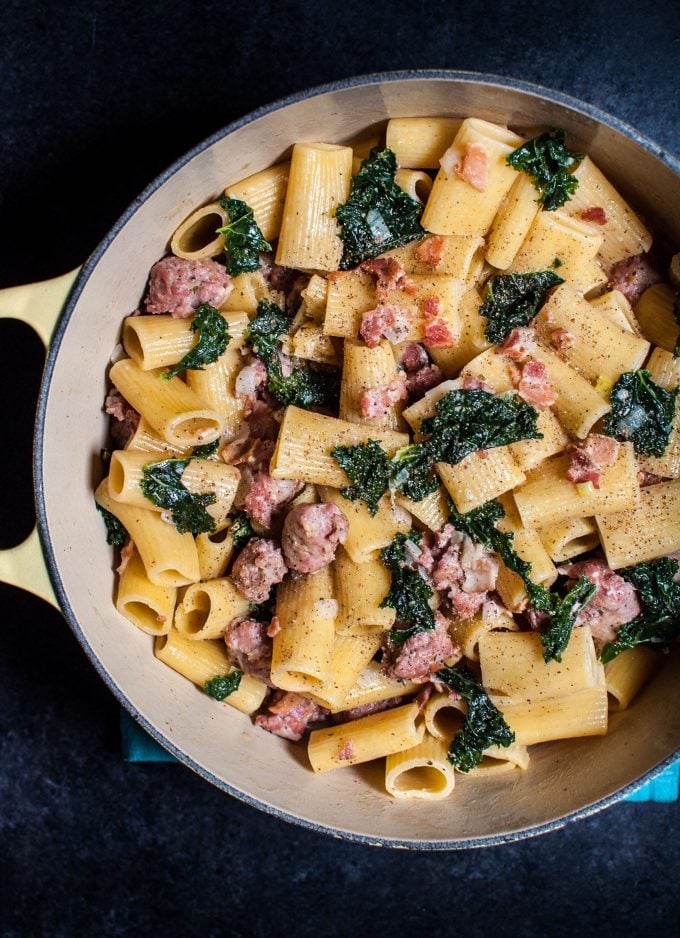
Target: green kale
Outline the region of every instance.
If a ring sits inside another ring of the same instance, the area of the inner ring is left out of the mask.
[[[565,145],[564,130],[555,129],[530,140],[509,154],[506,160],[511,167],[532,177],[534,186],[539,194],[538,201],[546,211],[552,211],[564,204],[577,189],[578,181],[569,171],[584,159],[584,154],[569,151]]]
[[[669,442],[675,411],[675,403],[680,387],[669,391],[653,382],[650,373],[644,369],[633,372],[624,372],[614,385],[611,394],[611,412],[606,418],[604,426],[605,433],[621,441],[632,441],[637,454],[649,456],[660,456],[664,454]]]
[[[677,290],[674,297],[673,308],[673,313],[675,321],[680,328],[680,290]],[[674,358],[680,357],[680,332],[676,339],[676,343],[674,349]]]
[[[537,272],[497,275],[490,279],[486,297],[480,309],[480,313],[489,320],[485,330],[487,340],[497,345],[503,345],[513,328],[527,326],[533,319],[552,288],[564,282],[552,269]]]
[[[195,535],[204,532],[213,532],[216,528],[215,522],[204,506],[215,503],[216,497],[213,493],[193,494],[181,482],[182,475],[191,459],[170,459],[145,465],[142,470],[143,477],[139,485],[144,495],[156,505],[171,512],[173,522],[181,534],[189,532]]]
[[[369,512],[373,517],[377,512],[379,501],[388,489],[391,475],[391,460],[378,441],[371,440],[355,446],[339,446],[331,450],[331,454],[337,461],[350,479],[351,485],[340,490],[343,497],[351,501],[362,499],[367,505]]]
[[[572,589],[561,600],[554,594],[552,615],[550,625],[546,632],[541,637],[541,642],[545,649],[544,658],[546,663],[553,660],[561,663],[563,653],[569,642],[575,621],[580,613],[588,604],[597,590],[597,585],[585,577],[581,577]]]
[[[238,690],[243,675],[242,671],[236,669],[228,674],[220,675],[214,677],[206,681],[203,688],[206,694],[216,700],[220,701],[224,700],[233,693]]]
[[[407,540],[417,545],[421,538],[421,532],[411,531],[408,535],[399,533],[392,543],[381,551],[381,558],[391,573],[391,588],[380,604],[380,608],[394,608],[396,613],[396,622],[405,624],[406,628],[393,628],[389,634],[389,641],[395,645],[401,645],[410,637],[424,630],[433,630],[435,626],[434,614],[428,603],[434,592],[419,573],[408,566],[409,559],[405,549]]]
[[[209,304],[203,304],[198,307],[189,328],[194,332],[199,332],[198,340],[192,348],[181,360],[166,371],[161,374],[166,381],[186,369],[203,370],[205,365],[213,363],[223,354],[227,347],[230,339],[227,323],[219,311]]]
[[[397,166],[395,154],[389,149],[372,148],[368,158],[362,162],[359,173],[352,177],[348,201],[336,209],[336,218],[340,225],[344,248],[340,268],[346,270],[406,242],[422,237],[425,232],[419,222],[422,206],[398,186],[395,181]]]
[[[516,395],[501,397],[483,390],[457,390],[446,393],[435,405],[435,415],[422,421],[421,432],[431,434],[425,445],[435,460],[455,465],[474,451],[491,449],[525,439],[539,439],[543,436],[537,429],[537,410]]]
[[[235,550],[239,550],[255,535],[249,519],[244,511],[237,511],[234,515],[229,530]]]
[[[97,502],[95,502],[97,509],[101,514],[106,526],[106,540],[108,545],[120,547],[124,545],[128,535],[126,529],[114,515]]]
[[[291,320],[277,304],[267,300],[261,300],[258,305],[256,317],[250,322],[246,335],[255,352],[264,362],[268,373],[267,389],[282,406],[293,405],[305,408],[320,406],[332,407],[337,401],[339,390],[339,380],[336,374],[314,373],[302,368],[295,368],[290,375],[284,377],[282,363],[278,350],[280,339],[289,332]]]
[[[483,688],[477,683],[469,670],[465,668],[445,668],[438,671],[436,677],[461,695],[468,705],[468,709],[463,727],[453,738],[449,747],[448,759],[459,771],[467,773],[483,760],[485,750],[492,746],[509,747],[515,740],[515,735],[505,721],[502,714],[495,706]]]
[[[680,567],[679,561],[669,557],[665,557],[623,569],[617,572],[635,587],[642,605],[642,612],[630,622],[619,627],[616,640],[606,645],[601,654],[602,663],[607,663],[623,651],[642,643],[654,645],[666,645],[680,635],[680,583],[676,583],[674,579]]]
[[[433,474],[434,458],[429,447],[417,443],[407,445],[398,451],[392,461],[391,486],[396,490],[415,501],[419,501],[436,491],[438,483]]]
[[[207,458],[216,454],[219,446],[219,439],[217,439],[211,443],[194,447],[192,454],[192,458]]]
[[[259,252],[271,250],[271,246],[264,238],[260,229],[255,221],[252,209],[242,200],[225,197],[220,199],[220,204],[227,214],[229,221],[225,227],[217,229],[217,233],[223,235],[225,239],[226,270],[233,277],[245,272],[258,270],[260,266]]]

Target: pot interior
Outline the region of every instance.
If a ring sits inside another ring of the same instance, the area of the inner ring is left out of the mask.
[[[672,700],[680,663],[678,654],[666,656],[660,672],[625,713],[612,715],[608,736],[533,746],[529,770],[490,779],[458,778],[454,795],[442,802],[398,802],[384,794],[381,771],[361,766],[314,777],[304,750],[254,728],[246,716],[216,703],[152,656],[152,639],[134,628],[114,611],[112,558],[92,496],[99,469],[98,451],[105,441],[107,419],[102,412],[107,364],[119,338],[122,319],[138,306],[150,266],[165,253],[172,230],[196,207],[218,195],[225,186],[282,159],[295,141],[347,142],[367,128],[380,128],[388,117],[420,115],[476,116],[521,129],[542,125],[564,127],[571,144],[587,152],[658,233],[680,243],[680,179],[661,158],[618,129],[598,122],[593,115],[530,90],[472,76],[433,76],[353,83],[308,96],[256,116],[193,154],[139,199],[91,261],[59,330],[46,375],[38,433],[37,486],[43,536],[55,583],[70,622],[106,682],[162,743],[212,782],[266,809],[333,833],[380,843],[442,847],[488,842],[544,829],[607,799],[673,754],[680,745],[680,710]]]

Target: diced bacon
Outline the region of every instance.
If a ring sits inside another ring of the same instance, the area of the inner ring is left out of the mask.
[[[208,304],[219,307],[225,302],[233,289],[233,282],[223,266],[212,260],[188,260],[173,256],[169,256],[157,262],[151,269],[149,279],[149,290],[145,301],[146,311],[152,314],[170,313],[174,318],[186,318],[192,316],[199,305]]]
[[[116,569],[116,572],[120,575],[122,575],[134,554],[134,542],[129,538],[121,550],[120,559],[120,563]]]
[[[572,347],[574,343],[574,335],[567,330],[561,327],[556,327],[550,331],[549,339],[550,343],[556,350],[560,351]]]
[[[582,442],[568,446],[567,451],[570,457],[570,462],[566,474],[567,480],[576,483],[591,482],[595,488],[599,489],[603,470],[616,462],[619,450],[619,444],[613,437],[592,433]]]
[[[597,206],[585,209],[580,212],[580,215],[583,220],[588,222],[592,222],[599,225],[605,225],[607,222],[607,216],[604,208]]]
[[[383,660],[383,668],[388,675],[400,679],[409,679],[419,682],[428,681],[431,675],[442,667],[447,659],[454,655],[455,649],[448,632],[448,622],[441,613],[435,612],[435,629],[422,631],[407,639],[402,646],[387,647]]]
[[[391,407],[398,402],[408,398],[408,391],[406,375],[399,371],[389,384],[369,388],[361,394],[359,405],[361,416],[367,419],[380,419],[386,417]]]
[[[534,329],[530,327],[516,327],[510,333],[504,344],[500,348],[500,353],[514,361],[519,362],[523,361],[536,351],[537,345]]]
[[[407,373],[417,372],[429,364],[429,358],[426,351],[423,346],[417,343],[409,343],[403,351],[401,355],[400,364]]]
[[[268,707],[269,711],[268,715],[261,714],[255,717],[255,724],[269,732],[292,741],[297,741],[301,739],[309,724],[326,718],[328,711],[302,695],[292,692],[277,691],[273,701]]]
[[[484,192],[488,184],[490,165],[490,156],[483,144],[476,142],[466,144],[462,160],[453,168],[458,176],[467,182],[480,192]]]
[[[433,364],[429,364],[419,370],[408,375],[406,384],[409,397],[413,401],[417,400],[427,392],[441,383],[443,379],[443,375],[439,367]]]
[[[345,542],[349,525],[346,517],[334,503],[325,504],[307,504],[299,505],[288,512],[284,523],[282,535],[282,548],[286,563],[290,569],[307,574],[317,572],[333,561],[338,545]]]
[[[416,289],[415,283],[406,274],[401,264],[395,259],[391,257],[385,258],[376,258],[365,261],[360,265],[360,269],[374,276],[376,280],[376,293],[379,301],[384,301],[392,290],[400,290],[412,295]]]
[[[495,392],[492,387],[481,380],[472,375],[464,375],[462,381],[462,388],[465,390],[481,390],[487,393],[494,394]]]
[[[281,550],[272,540],[261,538],[251,538],[236,558],[232,567],[231,576],[238,589],[246,598],[255,603],[264,602],[268,597],[272,586],[282,581],[287,571]]]
[[[263,681],[269,686],[273,686],[270,678],[272,651],[272,643],[266,623],[260,622],[251,618],[237,617],[230,622],[224,632],[224,639],[231,662],[242,671]]]
[[[383,338],[395,344],[402,342],[407,338],[411,324],[411,314],[406,308],[383,302],[374,309],[364,313],[361,321],[360,336],[370,348],[376,347]]]
[[[617,628],[633,619],[640,613],[641,609],[634,587],[628,582],[609,568],[601,558],[558,567],[559,573],[569,578],[568,587],[573,586],[583,575],[598,587],[589,603],[576,619],[575,626],[590,626],[594,638],[601,643],[608,642],[615,639]]]
[[[608,284],[610,289],[620,291],[633,306],[645,291],[645,290],[662,279],[658,272],[651,265],[646,254],[638,254],[624,259],[613,266],[610,271]]]
[[[110,426],[110,433],[113,445],[118,449],[123,449],[127,444],[137,429],[140,419],[140,414],[127,402],[116,388],[111,388],[107,394],[104,404],[105,412],[114,418]]]
[[[339,761],[348,761],[355,758],[355,752],[353,740],[349,737],[343,744],[339,751],[337,757]]]
[[[274,517],[304,488],[304,483],[296,480],[279,480],[272,478],[266,471],[261,471],[256,476],[245,498],[244,509],[250,520],[259,523],[265,528],[271,528]]]
[[[441,301],[439,297],[433,295],[423,299],[420,305],[424,323],[423,328],[424,335],[423,343],[426,347],[435,348],[447,348],[456,344],[456,338],[448,324],[441,317]]]
[[[666,478],[644,470],[637,471],[637,476],[640,487],[646,487],[658,484],[667,480]]]
[[[519,396],[528,403],[542,408],[552,406],[557,399],[557,394],[550,382],[546,367],[543,363],[536,361],[528,361],[522,366],[521,377],[517,389]]]
[[[435,269],[441,264],[444,256],[446,245],[446,241],[444,237],[440,235],[428,235],[415,249],[415,256],[422,262]]]

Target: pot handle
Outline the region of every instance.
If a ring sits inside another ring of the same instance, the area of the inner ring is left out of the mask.
[[[12,287],[0,290],[0,318],[13,318],[23,321],[32,327],[47,348],[60,314],[80,269],[77,268],[59,277],[32,284]],[[20,544],[12,548],[0,550],[0,580],[34,594],[59,608],[44,560],[37,528],[34,528],[30,535]]]

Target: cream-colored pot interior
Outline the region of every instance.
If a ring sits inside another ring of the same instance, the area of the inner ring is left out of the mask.
[[[362,766],[314,776],[304,750],[252,727],[248,717],[215,702],[153,657],[151,640],[114,611],[112,559],[92,497],[99,448],[105,441],[107,421],[102,412],[108,361],[119,339],[121,320],[138,306],[150,266],[166,252],[168,238],[182,219],[229,184],[280,160],[295,141],[345,142],[363,128],[382,125],[387,117],[418,115],[472,115],[523,129],[543,125],[565,127],[571,143],[588,152],[656,229],[680,245],[680,179],[662,159],[617,128],[600,123],[584,109],[543,97],[539,91],[470,76],[432,75],[368,81],[338,87],[262,112],[197,152],[140,198],[109,242],[86,268],[54,344],[43,394],[37,453],[37,483],[43,538],[55,585],[67,616],[109,685],[162,743],[212,782],[273,812],[334,833],[377,843],[442,847],[491,842],[547,828],[576,813],[586,813],[654,768],[680,747],[680,715],[674,687],[680,656],[669,655],[660,673],[625,713],[613,716],[607,737],[534,746],[529,770],[492,779],[469,779],[459,775],[453,797],[442,802],[399,802],[385,795],[380,772]]]

